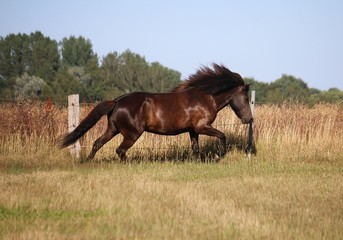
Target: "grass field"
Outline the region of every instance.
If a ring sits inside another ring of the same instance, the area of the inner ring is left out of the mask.
[[[246,144],[247,126],[233,125],[239,122],[229,109],[222,110],[215,125],[227,133],[229,153],[218,162],[211,159],[211,153],[216,151],[216,140],[200,136],[203,153],[202,161],[191,158],[188,136],[166,137],[147,134],[127,153],[131,161],[121,164],[113,152],[120,141],[120,136],[100,150],[94,162],[89,164],[80,164],[65,150],[58,149],[55,144],[56,137],[66,130],[66,110],[53,106],[24,103],[20,105],[4,105],[0,107],[0,113],[3,117],[0,121],[0,239],[341,239],[343,235],[343,154],[343,108],[339,105],[318,105],[312,108],[300,105],[260,106],[256,107],[255,137],[258,153],[251,160],[247,159],[242,150]],[[82,139],[83,152],[88,153],[92,143],[103,130],[104,119]],[[82,110],[83,116],[88,112],[88,108]]]

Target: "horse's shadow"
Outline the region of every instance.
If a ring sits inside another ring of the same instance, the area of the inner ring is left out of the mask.
[[[119,158],[116,156],[107,157],[99,159],[95,159],[94,163],[95,162],[100,163],[111,163],[115,162],[128,163],[155,162],[186,162],[191,161],[204,163],[209,162],[218,162],[220,159],[218,155],[220,143],[219,140],[208,139],[203,142],[200,146],[200,152],[199,156],[195,157],[192,151],[191,146],[180,146],[176,144],[171,146],[167,149],[158,150],[154,149],[144,148],[145,149],[133,148],[131,149],[126,160],[120,161]],[[226,146],[227,150],[227,154],[234,150],[244,152],[248,141],[241,136],[227,136],[227,141]],[[81,156],[81,159],[83,159],[87,156]]]

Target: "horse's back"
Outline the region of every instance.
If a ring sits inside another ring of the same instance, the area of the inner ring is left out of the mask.
[[[136,92],[126,94],[116,99],[116,106],[111,117],[119,129],[126,128],[141,130],[160,134],[177,134],[184,131],[185,125],[185,114],[182,106],[185,96],[179,93],[158,93]]]
[[[215,119],[215,112],[213,108],[205,104],[204,96],[199,97],[183,92],[158,93],[134,92],[122,96],[116,99],[117,103],[112,116],[113,121],[116,122],[117,128],[125,128],[140,131],[146,131],[159,134],[169,135],[173,135],[185,132],[195,128],[200,125],[210,123]]]

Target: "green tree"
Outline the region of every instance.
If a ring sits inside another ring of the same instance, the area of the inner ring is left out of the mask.
[[[7,79],[14,77],[20,76],[29,68],[30,64],[30,47],[29,36],[25,34],[10,34],[4,38],[1,36],[0,43],[0,72],[3,77]]]
[[[177,71],[167,68],[163,66],[159,63],[157,62],[153,62],[150,66],[149,70],[150,88],[152,92],[164,92],[171,91],[174,87],[180,83],[181,75],[181,73]]]
[[[287,100],[298,101],[304,101],[309,97],[310,93],[309,89],[307,85],[302,79],[293,77],[293,76],[284,74],[281,78],[272,83],[271,85],[273,90],[279,89],[281,93],[283,101]]]
[[[26,73],[24,73],[21,77],[17,77],[15,81],[14,90],[15,98],[20,99],[45,99],[52,94],[52,91],[50,87],[46,83],[43,79],[36,76],[31,76]]]
[[[83,98],[85,94],[84,93],[84,89],[83,87],[77,79],[69,72],[67,72],[65,68],[63,68],[58,71],[56,75],[54,83],[51,86],[52,89],[54,89],[53,98],[53,100],[63,102],[67,101],[66,100],[68,95],[73,94],[80,94],[80,97]]]
[[[72,66],[86,66],[89,61],[94,58],[98,59],[97,58],[97,55],[93,53],[92,45],[91,41],[88,39],[83,38],[85,37],[79,36],[77,39],[75,36],[71,36],[68,38],[63,38],[63,39],[60,44],[61,46],[62,62],[67,65]]]
[[[0,38],[0,71],[3,76],[8,79],[22,76],[25,72],[31,75],[35,75],[48,81],[52,80],[59,67],[59,58],[57,42],[45,36],[40,32],[36,32],[29,35],[25,34],[10,34],[5,38]]]
[[[156,62],[149,64],[143,57],[138,54],[133,53],[129,50],[128,50],[121,54],[114,52],[107,55],[102,62],[102,69],[104,73],[105,83],[110,89],[119,91],[121,93],[126,93],[136,91],[161,92],[170,90],[180,82],[181,74],[178,72],[164,67]]]
[[[281,103],[285,101],[284,95],[283,94],[280,88],[271,86],[268,90],[266,94],[266,102],[269,103]]]
[[[308,100],[309,104],[312,105],[322,102],[335,103],[343,103],[343,92],[336,88],[332,88],[327,91],[324,91],[317,93],[311,95]]]
[[[117,78],[116,86],[124,92],[145,91],[150,91],[151,86],[148,82],[148,71],[149,67],[144,57],[142,57],[138,54],[132,53],[129,49],[119,56],[118,60],[119,66],[117,74],[116,72]]]
[[[82,99],[102,100],[104,96],[104,92],[101,86],[102,83],[101,78],[101,72],[99,68],[98,59],[97,55],[93,51],[91,41],[81,36],[77,38],[74,36],[68,37],[70,38],[65,38],[60,42],[62,58],[63,67],[68,76],[67,78],[72,86],[73,92],[78,91]],[[59,78],[57,81],[63,85],[68,85],[64,80]]]
[[[13,81],[11,81],[5,77],[0,74],[0,101],[5,100],[12,99],[13,97],[13,90],[12,92]]]
[[[58,45],[56,41],[44,36],[41,32],[30,33],[30,44],[29,46],[30,58],[25,70],[31,75],[39,76],[47,81],[52,81],[59,67],[59,63],[60,59],[58,51]]]
[[[262,103],[263,103],[267,101],[267,94],[270,88],[270,84],[257,81],[253,78],[244,78],[244,81],[249,84],[251,84],[250,89],[250,91],[255,90],[256,96],[256,101]]]
[[[310,88],[309,90],[309,94],[311,95],[315,94],[319,94],[321,91],[318,89],[314,88]]]

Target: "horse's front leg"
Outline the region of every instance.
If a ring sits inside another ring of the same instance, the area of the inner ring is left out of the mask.
[[[221,157],[225,155],[226,153],[226,137],[224,133],[214,128],[210,125],[209,125],[199,131],[198,133],[210,136],[212,136],[216,137],[220,139],[220,143],[221,143],[219,147],[219,157]]]

